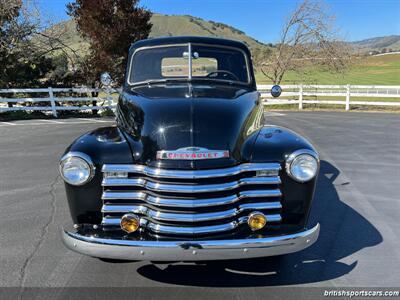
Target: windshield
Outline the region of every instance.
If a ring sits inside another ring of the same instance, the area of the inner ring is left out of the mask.
[[[135,51],[131,60],[128,76],[128,84],[139,84],[145,82],[157,81],[184,80],[213,80],[248,84],[250,81],[248,63],[245,53],[239,49],[229,47],[205,45],[188,44],[188,45],[159,46],[147,48],[140,48]]]

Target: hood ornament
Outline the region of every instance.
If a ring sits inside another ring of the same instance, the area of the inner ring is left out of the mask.
[[[158,160],[203,160],[210,159],[229,158],[229,150],[210,150],[206,148],[196,147],[183,147],[185,148],[180,148],[176,150],[165,150],[157,151],[157,156],[156,156]]]

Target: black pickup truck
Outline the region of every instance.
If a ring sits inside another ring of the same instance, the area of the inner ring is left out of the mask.
[[[200,37],[169,37],[144,40],[134,43],[130,48],[125,80],[116,110],[116,126],[100,128],[78,138],[68,147],[60,161],[60,171],[64,180],[73,223],[70,228],[64,228],[62,235],[65,245],[72,250],[95,257],[126,260],[183,261],[237,259],[278,255],[299,251],[313,244],[319,236],[319,224],[308,227],[308,218],[319,168],[318,154],[308,141],[289,129],[265,124],[263,103],[257,90],[249,49],[242,42],[223,39]]]

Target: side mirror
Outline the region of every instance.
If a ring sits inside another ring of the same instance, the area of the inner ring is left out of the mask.
[[[279,97],[280,96],[282,92],[282,88],[278,85],[274,85],[271,89],[271,95],[276,98],[277,97]]]
[[[100,78],[100,82],[106,87],[110,87],[112,82],[112,80],[111,75],[107,72],[105,72],[101,74]]]

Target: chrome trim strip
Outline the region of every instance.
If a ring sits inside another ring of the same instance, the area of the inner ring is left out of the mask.
[[[230,195],[225,197],[201,199],[184,199],[164,198],[150,195],[144,192],[127,192],[103,191],[102,200],[140,200],[155,206],[168,207],[174,207],[193,208],[215,206],[231,204],[246,198],[258,198],[281,197],[282,195],[280,189],[274,189],[270,190],[257,190],[243,191],[239,192],[239,195]]]
[[[105,164],[102,168],[102,172],[120,172],[137,173],[148,176],[158,178],[194,179],[207,178],[223,177],[237,175],[244,172],[268,170],[272,172],[276,170],[276,174],[272,174],[277,177],[281,167],[279,163],[247,163],[228,168],[204,170],[173,170],[152,168],[144,165],[130,164],[125,165],[121,164]]]
[[[155,210],[142,205],[119,205],[107,204],[102,206],[102,213],[126,213],[130,212],[136,214],[143,215],[155,220],[164,221],[191,222],[198,222],[210,220],[218,220],[236,216],[245,211],[252,210],[263,210],[282,209],[280,202],[264,202],[262,203],[248,203],[240,205],[238,208],[234,208],[222,211],[203,213],[172,213]]]
[[[161,192],[188,193],[192,193],[215,192],[235,189],[245,185],[261,185],[280,184],[281,182],[279,177],[274,176],[272,177],[261,177],[243,178],[236,181],[226,183],[216,184],[199,185],[167,184],[159,183],[148,180],[142,178],[126,179],[108,178],[104,178],[102,182],[102,186],[135,186],[144,188],[149,190]]]
[[[166,234],[179,235],[194,235],[211,233],[215,233],[227,231],[231,230],[242,224],[236,221],[233,221],[228,223],[208,226],[190,227],[174,226],[170,226],[158,224],[150,222],[147,224],[146,228],[156,233]]]
[[[223,232],[233,230],[242,224],[246,224],[248,217],[244,216],[235,221],[231,222],[222,224],[206,226],[175,226],[158,224],[149,218],[143,217],[140,219],[141,227],[148,229],[156,233],[163,234],[187,235],[191,235]],[[107,217],[102,219],[102,225],[109,226],[120,226],[120,218]],[[281,214],[266,214],[267,223],[275,223],[281,221]]]
[[[240,259],[271,256],[292,253],[302,250],[310,246],[318,239],[320,228],[319,223],[313,228],[292,234],[276,236],[264,236],[256,238],[221,240],[169,241],[150,241],[123,239],[108,239],[82,235],[74,231],[70,231],[63,230],[62,235],[62,239],[67,248],[80,253],[95,257],[114,259],[158,261],[191,261],[214,260]]]

